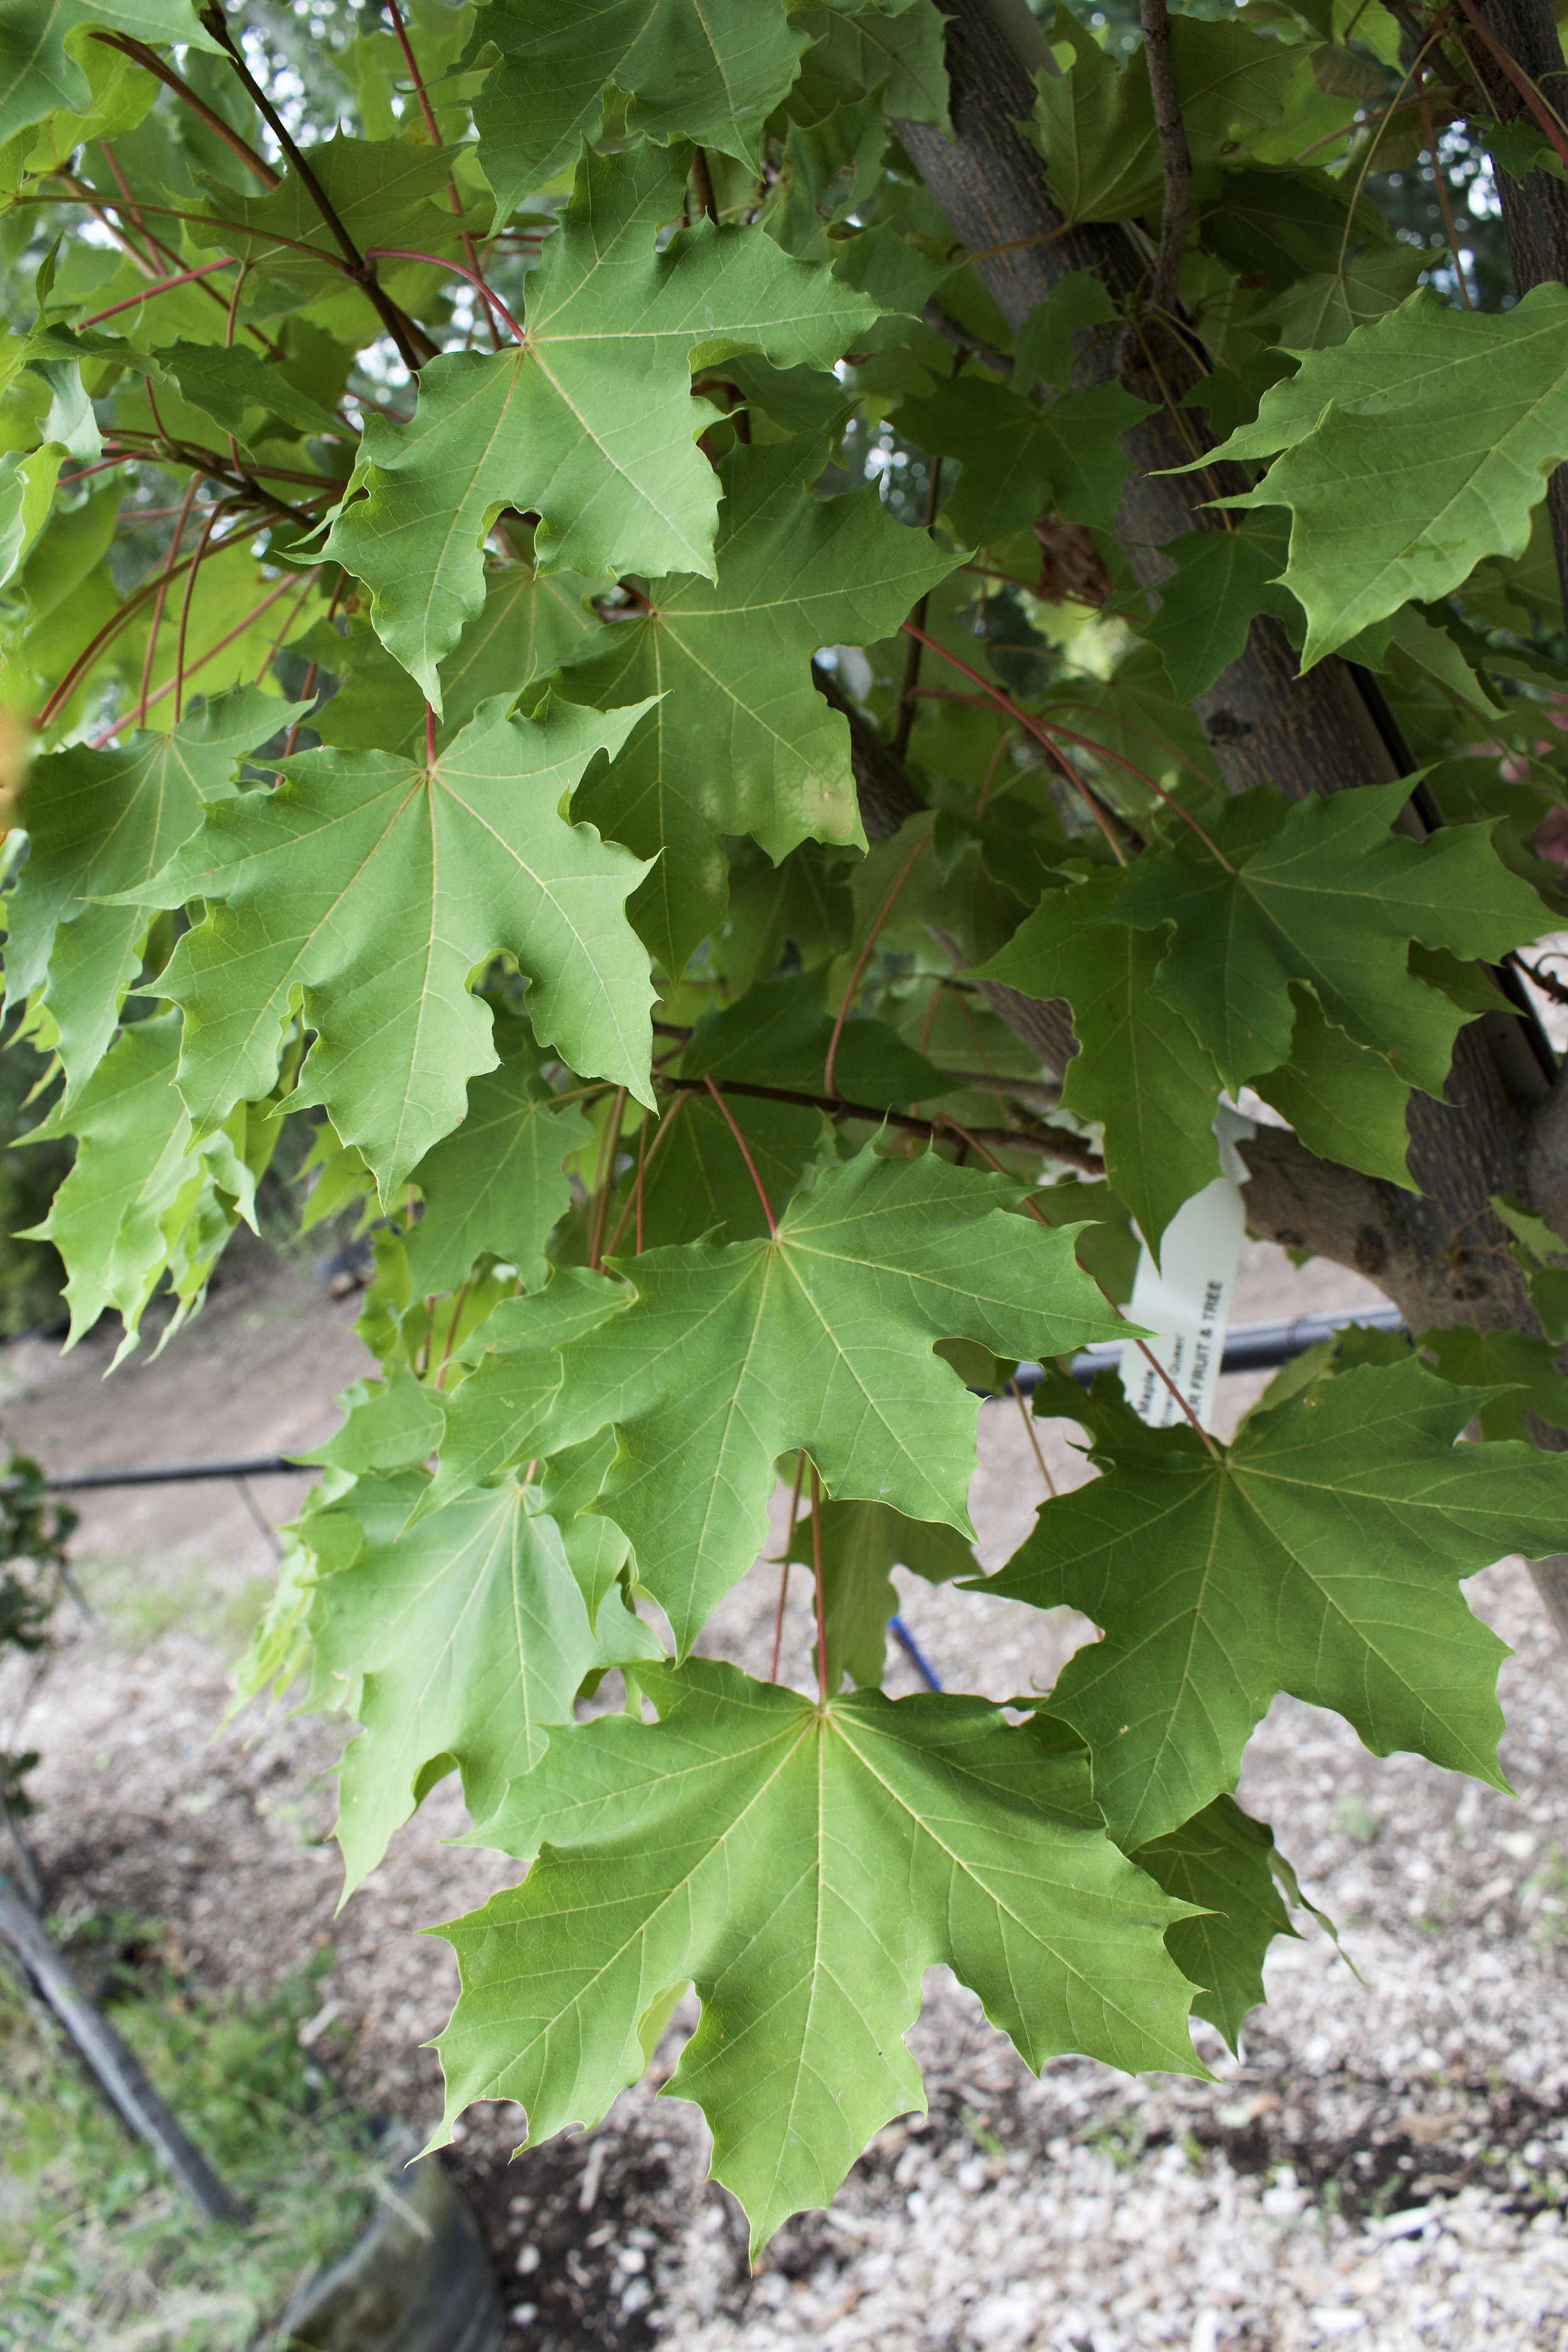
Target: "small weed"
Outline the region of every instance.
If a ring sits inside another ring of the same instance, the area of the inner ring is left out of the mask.
[[[1084,2145],[1108,2158],[1118,2170],[1127,2171],[1135,2168],[1142,2153],[1147,2138],[1147,2127],[1138,2116],[1130,2116],[1107,2125],[1085,2137]]]
[[[1336,1822],[1342,1832],[1359,1844],[1369,1845],[1378,1838],[1382,1825],[1380,1819],[1373,1813],[1359,1791],[1350,1791],[1337,1799],[1334,1809]]]
[[[273,1590],[273,1579],[253,1578],[236,1587],[225,1573],[195,1559],[175,1559],[163,1563],[154,1581],[144,1564],[92,1562],[88,1579],[95,1609],[116,1641],[132,1653],[142,1652],[173,1631],[192,1633],[228,1654],[245,1644],[258,1623]]]
[[[1526,1916],[1534,1916],[1533,1939],[1540,1945],[1549,1945],[1568,1937],[1568,1864],[1555,1847],[1550,1848],[1538,1869],[1524,1881],[1520,1893],[1520,1907]]]
[[[1003,2144],[977,2115],[966,2106],[960,2109],[960,2121],[972,2141],[986,2156],[995,2160],[1002,2160],[1005,2155]]]

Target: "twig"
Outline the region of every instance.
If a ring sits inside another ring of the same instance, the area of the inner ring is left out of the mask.
[[[287,577],[209,648],[190,664],[186,675],[191,677],[237,639],[294,585],[292,579]],[[128,721],[123,715],[92,739],[90,748],[100,749],[122,730]],[[155,689],[148,698],[148,709],[173,690],[173,677]],[[247,532],[234,532],[209,551],[213,552],[247,540]]]
[[[1415,68],[1415,85],[1434,181],[1463,306],[1469,311],[1475,308],[1465,270],[1427,91],[1424,68]]]
[[[961,352],[996,373],[1010,377],[1016,369],[1014,360],[954,318],[934,300],[927,300],[921,312],[921,321]]]
[[[193,478],[187,487],[172,535],[149,628],[142,677],[138,722],[146,710],[158,634],[185,525],[199,486],[198,478]]]
[[[416,249],[372,247],[367,249],[366,261],[381,257],[394,257],[433,265],[462,276],[476,288],[485,301],[502,316],[521,344],[526,341],[525,331],[498,295],[491,290],[478,271],[462,264]]]
[[[1025,1425],[1026,1433],[1048,1494],[1053,1500],[1057,1497],[1058,1491],[1046,1463],[1035,1425],[1032,1409],[1022,1392],[1016,1375],[1008,1384]]]
[[[1089,802],[1100,828],[1111,844],[1120,863],[1126,865],[1125,856],[1108,831],[1105,819],[1083,781],[1062,755],[1043,721],[1036,720],[956,656],[927,636],[924,642],[960,672],[971,678],[987,698],[1016,723],[1023,726],[1051,751],[1071,782]],[[1170,793],[1108,748],[1063,730],[1069,739],[1128,769],[1165,805],[1184,822],[1226,872],[1234,876],[1237,870],[1197,818]],[[907,621],[901,626],[912,634],[912,625]]]
[[[940,1116],[933,1119],[803,1091],[732,1079],[721,1079],[717,1083],[723,1093],[815,1108],[834,1118],[854,1118],[877,1126],[886,1125],[934,1139],[952,1122]],[[1099,1179],[1105,1173],[1102,1160],[1081,1138],[1066,1130],[1043,1127],[1014,1129],[985,1129],[973,1131],[1000,1149],[1022,1149],[1056,1160]],[[673,1087],[680,1082],[655,1080]]]
[[[185,656],[189,615],[201,562],[222,510],[220,502],[210,507],[186,581],[178,625],[174,677],[174,717],[175,725],[179,723],[182,714]]]
[[[387,0],[388,11],[392,20],[395,35],[405,59],[431,144],[437,149],[443,145],[435,114],[406,31],[404,19],[397,0]]]
[[[644,1154],[639,1138],[639,1156],[636,1184],[632,1197],[622,1210],[604,1252],[605,1257],[614,1257],[629,1216],[635,1213],[637,1253],[640,1255],[643,1246],[643,1186],[647,1172],[684,1105],[691,1099],[694,1089],[688,1086],[678,1092],[665,1111],[652,1140]],[[646,1138],[646,1120],[642,1134]]]
[[[717,226],[720,217],[712,185],[711,175],[705,151],[700,144],[693,147],[690,176],[700,212]]]
[[[1118,863],[1125,866],[1129,860],[1098,800],[1039,724],[1028,717],[971,667],[906,621],[902,625],[906,632],[920,635],[922,642],[977,686],[986,699],[1026,729],[1050,753],[1065,775],[1083,799]]]
[[[1155,127],[1161,150],[1163,187],[1161,241],[1151,287],[1152,307],[1174,316],[1179,306],[1181,276],[1191,215],[1192,165],[1173,65],[1167,0],[1139,0]]]
[[[230,33],[220,0],[212,0],[199,11],[204,25],[222,45],[240,79],[315,205],[339,248],[351,276],[359,283],[392,339],[410,373],[416,373],[422,360],[414,344],[416,337],[426,345],[425,359],[436,355],[437,345],[380,289],[375,275],[267,93],[256,80]]]

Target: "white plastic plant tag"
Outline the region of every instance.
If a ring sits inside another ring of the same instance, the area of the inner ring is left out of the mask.
[[[1253,1121],[1222,1103],[1214,1121],[1223,1174],[1184,1203],[1164,1233],[1159,1266],[1146,1245],[1142,1246],[1128,1316],[1157,1335],[1145,1342],[1205,1429],[1210,1425],[1245,1225],[1241,1186],[1249,1172],[1236,1146],[1257,1131]],[[1136,1343],[1123,1348],[1120,1378],[1135,1412],[1151,1426],[1166,1426],[1184,1418],[1178,1402]]]

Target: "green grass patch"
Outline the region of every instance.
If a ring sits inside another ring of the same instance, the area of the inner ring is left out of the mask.
[[[156,1952],[156,1932],[132,1921],[98,1919],[74,1931],[68,1949],[80,1982],[97,1995],[185,2129],[247,2206],[245,2227],[206,2226],[145,2148],[120,2126],[65,2039],[0,1969],[0,2347],[9,2352],[237,2352],[263,2343],[291,2292],[346,2249],[376,2209],[380,2164],[370,2128],[339,2096],[315,2052],[300,2046],[298,2027],[318,2010],[327,1954],[261,2001],[208,1995],[184,1987]]]

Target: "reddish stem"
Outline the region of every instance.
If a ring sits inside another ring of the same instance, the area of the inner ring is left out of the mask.
[[[92,476],[117,467],[138,462],[133,454],[108,457],[68,476],[61,475],[57,487],[61,488],[73,486]],[[138,519],[144,520],[163,518],[176,509],[170,508],[146,511]]]
[[[437,754],[435,731],[436,715],[432,705],[426,700],[425,719],[426,762],[428,771],[434,772],[437,762]]]
[[[478,273],[462,264],[416,249],[374,247],[366,249],[366,261],[387,257],[395,257],[432,265],[461,276],[472,285],[485,301],[498,310],[514,334],[520,346],[526,341],[525,332],[498,295],[494,293]]]
[[[439,149],[443,144],[436,120],[405,26],[404,20],[396,0],[387,0],[388,10],[397,41],[409,72],[432,145]]]
[[[233,257],[226,257],[152,284],[137,294],[77,322],[77,331],[91,327],[125,310],[133,308],[166,291],[224,268],[238,266]]]
[[[791,1563],[791,1553],[805,1463],[805,1454],[797,1453],[795,1473],[787,1517],[784,1548],[780,1563],[780,1584],[774,1621],[772,1653],[768,1680],[774,1683],[778,1680],[784,1620]]]
[[[1216,1445],[1172,1378],[1142,1338],[1131,1335],[1133,1343],[1169,1391],[1215,1461],[1223,1459]],[[1007,1173],[976,1137],[946,1114],[936,1114],[937,1122],[952,1129],[968,1143],[999,1173]],[[1051,1230],[1050,1222],[1026,1192],[1020,1203],[1046,1230]],[[1122,1311],[1106,1294],[1102,1293],[1120,1317]]]
[[[627,1091],[624,1086],[617,1089],[607,1120],[595,1182],[595,1209],[590,1241],[589,1262],[593,1270],[599,1271],[602,1265],[604,1236],[614,1178],[616,1148],[618,1142]]]
[[[182,715],[185,652],[189,616],[200,565],[220,514],[220,508],[215,504],[209,510],[185,584],[177,632],[175,665],[174,675],[174,716],[176,726]]]
[[[929,830],[920,835],[886,896],[853,969],[833,1027],[824,1068],[824,1093],[832,1098],[837,1055],[847,1015],[871,952],[900,892],[930,837]]]
[[[193,478],[186,488],[172,536],[150,624],[141,683],[141,698],[137,716],[138,724],[146,710],[158,634],[185,525],[199,486],[198,480]]]
[[[642,1187],[647,1167],[651,1165],[682,1107],[692,1098],[690,1090],[679,1092],[664,1114],[644,1157],[640,1146],[637,1184],[631,1201],[624,1206],[605,1251],[605,1255],[614,1257],[629,1216],[636,1211],[637,1254],[641,1255],[643,1244],[643,1206]],[[558,1100],[571,1099],[563,1095]]]
[[[934,652],[972,680],[998,707],[1047,747],[1080,792],[1084,790],[1082,782],[1061,755],[1042,722],[1037,722],[964,662],[907,621],[902,625],[905,632],[918,636]],[[1200,823],[1174,797],[1145,775],[1139,779],[1184,822],[1227,873],[1237,871]],[[1095,808],[1097,822],[1106,830],[1102,814]],[[1125,857],[1117,846],[1118,860],[1125,865]]]
[[[293,583],[286,579],[275,588],[222,637],[190,665],[189,675],[193,676],[236,640],[283,595]],[[91,740],[90,748],[100,748],[121,732],[127,723],[125,717],[120,717]],[[148,698],[147,709],[152,707],[172,690],[171,679],[153,691]],[[231,534],[230,538],[219,543],[220,549],[234,543],[239,534]]]
[[[313,571],[307,574],[300,595],[276,636],[258,673],[255,682],[258,685],[264,681],[297,620],[300,610],[317,583],[318,573]],[[316,666],[311,664],[312,673]]]
[[[828,1701],[824,1583],[821,1534],[821,1502],[820,1483],[816,1468],[814,1463],[811,1469],[811,1509],[813,1561],[817,1641],[816,1644],[819,1706],[826,1707]]]
[[[754,1185],[765,1216],[771,1239],[777,1240],[778,1229],[768,1196],[743,1136],[712,1077],[705,1075],[702,1083],[711,1097],[733,1136]]]

